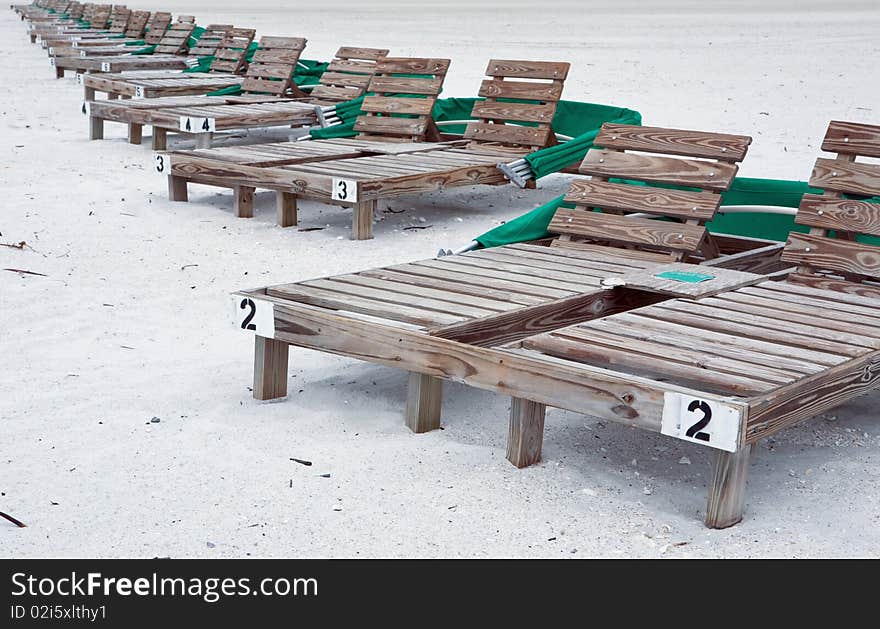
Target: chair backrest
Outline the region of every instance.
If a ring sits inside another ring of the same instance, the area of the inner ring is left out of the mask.
[[[419,141],[440,139],[431,115],[432,109],[441,90],[450,63],[450,59],[393,57],[385,57],[377,61],[375,72],[367,88],[368,94],[364,99],[361,108],[364,113],[357,118],[354,127],[360,137],[388,141]]]
[[[186,54],[188,48],[189,38],[192,34],[194,30],[194,25],[189,23],[181,23],[179,22],[172,25],[166,30],[154,51],[156,53],[178,55]]]
[[[577,236],[597,242],[642,249],[666,252],[676,261],[698,253],[707,259],[717,257],[718,250],[703,224],[713,219],[720,204],[720,193],[730,188],[738,169],[737,163],[744,159],[751,141],[749,136],[605,123],[594,141],[595,148],[589,149],[578,171],[592,178],[573,181],[564,200],[577,205],[575,209],[559,208],[550,222],[549,232],[567,237]],[[626,216],[634,213],[669,218],[662,222],[653,218]],[[690,188],[685,190],[640,184],[643,183]],[[629,183],[610,182],[609,178],[624,179]]]
[[[860,235],[880,237],[880,170],[880,164],[857,161],[857,157],[880,158],[880,126],[831,120],[821,147],[825,151],[836,153],[836,158],[817,158],[809,182],[810,186],[824,190],[823,194],[806,194],[801,200],[795,223],[811,227],[808,234],[791,232],[781,256],[782,261],[798,264],[797,273],[790,275],[790,280],[826,288],[880,297],[880,246],[855,240]]]
[[[147,24],[147,31],[144,38],[145,44],[154,45],[158,44],[171,24],[172,16],[170,12],[154,12]]]
[[[141,38],[144,34],[150,15],[150,11],[133,11],[129,19],[124,33],[126,37],[133,38]]]
[[[123,34],[127,27],[132,11],[121,5],[114,5],[110,17],[110,25],[109,32],[115,34]]]
[[[327,104],[343,102],[357,98],[365,93],[367,87],[377,67],[377,62],[387,56],[388,50],[384,49],[353,47],[340,47],[320,78],[319,83],[311,92],[312,97]]]
[[[209,68],[209,72],[218,72],[238,74],[243,73],[247,65],[246,59],[248,51],[255,36],[255,29],[232,28],[228,30],[214,53],[214,57]]]
[[[478,95],[486,99],[473,104],[472,116],[478,120],[467,125],[464,137],[479,145],[494,144],[521,148],[526,152],[556,144],[552,123],[570,66],[567,62],[551,62],[491,59],[485,72],[488,78],[482,82]]]
[[[255,93],[272,94],[280,97],[294,91],[293,73],[307,42],[306,38],[263,36],[260,40],[258,48],[255,52],[246,72],[241,88],[243,93]]]
[[[178,23],[195,24],[195,15],[178,15],[176,22]]]
[[[91,29],[106,29],[109,25],[111,10],[111,5],[97,5],[87,19],[89,22]]]
[[[194,44],[189,50],[188,55],[200,57],[214,55],[223,41],[227,33],[235,27],[230,24],[208,24]]]

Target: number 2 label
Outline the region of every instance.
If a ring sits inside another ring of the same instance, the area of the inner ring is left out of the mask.
[[[664,399],[661,433],[685,440],[730,452],[736,452],[739,446],[742,417],[742,408],[714,400],[704,399],[675,392],[665,392]]]
[[[331,200],[354,202],[358,201],[358,184],[356,180],[337,178],[333,177],[331,183]]]
[[[247,296],[233,295],[234,323],[237,328],[246,332],[251,332],[262,337],[273,338],[275,333],[274,324],[274,305],[270,302]]]

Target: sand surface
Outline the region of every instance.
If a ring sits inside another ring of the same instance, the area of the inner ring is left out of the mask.
[[[415,436],[402,423],[405,373],[292,347],[288,398],[272,404],[251,399],[252,339],[233,330],[227,319],[229,291],[433,256],[440,246],[454,246],[561,193],[569,179],[549,177],[535,190],[477,188],[391,201],[370,242],[348,241],[350,214],[338,208],[301,202],[301,226],[325,228],[306,233],[274,226],[274,196],[258,193],[254,220],[235,219],[227,191],[192,185],[189,204],[168,203],[163,180],[149,171],[150,150],[127,145],[122,125],[108,125],[104,142],[87,142],[87,120],[78,112],[82,94],[72,78],[56,81],[43,51],[28,43],[24,26],[10,10],[0,11],[0,179],[3,185],[0,243],[27,242],[24,251],[0,246],[0,268],[28,269],[45,276],[0,271],[0,509],[28,523],[22,530],[0,521],[0,556],[271,557],[646,557],[877,556],[880,552],[880,427],[876,421],[878,396],[865,397],[762,443],[750,472],[746,520],[732,529],[717,532],[703,527],[709,451],[698,446],[559,410],[548,412],[542,464],[518,471],[505,460],[508,399],[455,384],[445,384],[444,430]],[[309,58],[327,59],[339,45],[384,46],[399,54],[452,57],[445,95],[472,96],[490,56],[572,61],[567,98],[634,107],[647,123],[753,134],[755,139],[742,175],[806,179],[829,118],[880,123],[878,58],[880,18],[875,2],[679,2],[655,6],[635,2],[547,4],[516,2],[490,7],[448,4],[446,12],[387,4],[337,4],[327,12],[276,9],[277,3],[165,2],[161,8],[198,15],[199,23],[230,22],[267,34],[307,36]]]

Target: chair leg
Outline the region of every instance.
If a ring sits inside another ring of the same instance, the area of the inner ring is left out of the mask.
[[[207,132],[203,133],[196,134],[195,140],[197,149],[206,149],[211,148],[212,144],[213,137],[213,133]]]
[[[65,75],[65,70],[56,66],[55,69],[56,78],[59,79],[63,78]]]
[[[752,446],[748,445],[734,453],[719,450],[715,454],[709,488],[708,501],[705,520],[706,527],[719,529],[729,527],[734,525],[742,520],[745,498],[746,481]]]
[[[410,371],[408,381],[405,423],[414,433],[423,433],[440,428],[442,394],[442,379]]]
[[[512,398],[509,423],[509,431],[507,451],[507,459],[518,468],[526,467],[540,461],[541,457],[546,406],[543,404],[520,398]]]
[[[89,116],[89,140],[99,140],[104,138],[104,119],[93,116]]]
[[[86,86],[84,88],[84,100],[89,102],[95,100],[95,88]]]
[[[282,191],[276,191],[277,223],[280,227],[296,226],[298,222],[297,209],[297,198],[295,194]]]
[[[139,124],[129,123],[128,128],[128,142],[131,144],[140,145],[142,141],[142,132],[143,126]]]
[[[370,200],[366,201],[361,201],[353,208],[352,239],[361,240],[372,239],[373,214],[376,206],[376,200]]]
[[[289,344],[272,339],[255,336],[255,351],[253,397],[260,400],[276,399],[287,395],[287,385]]]
[[[179,201],[184,202],[188,201],[188,197],[187,180],[183,177],[172,175],[168,175],[168,182],[169,200],[174,201]]]
[[[253,201],[255,188],[246,186],[236,186],[233,188],[234,194],[234,203],[236,211],[236,215],[241,218],[253,218]]]
[[[152,129],[152,150],[157,151],[163,151],[167,149],[167,130],[164,128],[153,126]]]

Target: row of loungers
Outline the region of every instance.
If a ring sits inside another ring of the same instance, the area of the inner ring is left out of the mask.
[[[808,183],[824,193],[804,195],[795,220],[810,232],[792,232],[785,245],[707,231],[752,142],[749,136],[605,123],[584,160],[550,226],[551,238],[235,293],[236,326],[255,335],[254,398],[264,400],[286,396],[289,344],[408,370],[406,424],[416,433],[439,428],[442,380],[448,379],[512,396],[507,459],[522,468],[540,460],[546,406],[554,406],[646,429],[715,449],[705,521],[712,528],[730,527],[742,518],[749,455],[757,441],[878,387],[880,371],[880,250],[860,238],[880,234],[880,165],[857,160],[880,157],[880,126],[832,121],[821,146],[835,157],[818,159]],[[153,125],[154,148],[164,149],[168,130],[203,137],[196,150],[161,153],[172,200],[186,200],[188,181],[234,188],[238,216],[253,216],[253,190],[263,187],[277,192],[279,225],[296,224],[296,199],[301,196],[353,208],[353,237],[368,238],[377,199],[461,185],[506,183],[499,166],[556,141],[551,125],[569,69],[568,63],[491,60],[463,138],[445,142],[430,116],[450,64],[448,59],[388,57],[388,50],[342,48],[311,95],[298,94],[291,78],[305,39],[264,37],[241,80],[241,96],[180,95],[187,77],[92,71],[84,77],[92,139],[100,138],[104,120],[128,123],[130,140],[139,144],[142,126]],[[207,149],[215,130],[277,125],[313,126],[322,108],[365,94],[356,137]],[[134,99],[94,101],[95,90]]]

